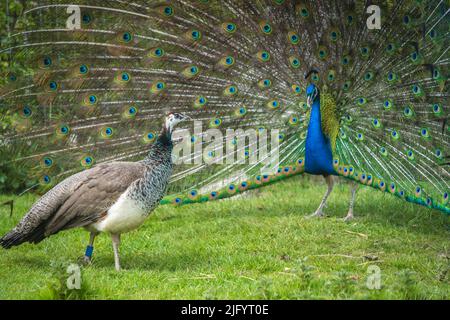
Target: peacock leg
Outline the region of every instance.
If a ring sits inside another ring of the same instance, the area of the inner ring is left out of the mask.
[[[111,234],[112,241],[114,253],[115,265],[115,269],[118,271],[120,271],[119,251],[120,239],[120,234]]]
[[[358,188],[358,184],[354,183],[351,192],[351,196],[348,213],[344,219],[344,221],[348,221],[353,219],[354,217],[353,212],[354,202],[356,194]]]
[[[326,192],[317,210],[312,214],[308,217],[321,217],[325,214],[323,214],[323,209],[326,204],[327,199],[333,189],[334,183],[333,177],[330,175],[326,176],[325,175],[325,179],[328,187]]]

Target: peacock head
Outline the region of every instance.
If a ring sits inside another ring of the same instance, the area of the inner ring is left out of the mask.
[[[170,113],[166,116],[165,121],[165,129],[168,133],[172,133],[176,125],[181,122],[187,120],[192,119],[188,116],[180,113]]]
[[[310,108],[312,104],[319,99],[320,99],[320,92],[318,88],[314,84],[310,84],[307,88],[306,90],[307,100],[307,104]]]

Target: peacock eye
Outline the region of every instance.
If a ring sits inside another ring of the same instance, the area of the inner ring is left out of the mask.
[[[54,91],[57,90],[58,86],[58,85],[55,81],[51,81],[49,84],[49,86],[50,90]]]
[[[407,15],[406,14],[403,18],[403,23],[407,25],[407,23],[408,25],[410,21],[410,17]]]
[[[271,28],[270,24],[266,23],[267,24],[264,24],[261,28],[263,32],[263,33],[268,34],[270,34],[272,31],[272,26]]]
[[[83,66],[82,64],[79,68],[80,73],[82,74],[86,74],[88,72],[88,68],[87,66],[83,64]]]
[[[22,110],[22,116],[26,118],[30,117],[32,115],[32,111],[30,107],[28,106],[24,106]]]
[[[43,62],[44,66],[48,67],[52,65],[52,59],[49,57],[45,57],[43,60]]]
[[[129,32],[125,32],[122,36],[123,41],[126,43],[130,42],[132,40],[132,36]]]
[[[230,23],[225,23],[223,24],[223,28],[226,32],[231,34],[235,32],[237,28],[236,25],[236,24],[229,22]]]
[[[61,125],[59,128],[57,133],[61,134],[62,135],[67,135],[69,132],[69,127],[66,125]]]
[[[168,6],[163,9],[164,15],[168,17],[173,15],[173,8],[169,6]]]

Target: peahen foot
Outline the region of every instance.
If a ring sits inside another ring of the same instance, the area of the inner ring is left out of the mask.
[[[92,262],[92,261],[91,257],[85,256],[83,258],[83,263],[87,265],[91,264]]]
[[[92,264],[92,259],[89,257],[85,255],[81,256],[77,259],[77,260],[79,264],[83,266],[87,266]]]

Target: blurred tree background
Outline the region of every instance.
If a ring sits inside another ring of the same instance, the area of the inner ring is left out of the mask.
[[[27,180],[26,176],[19,166],[13,162],[8,162],[5,160],[13,158],[8,153],[6,134],[13,126],[14,108],[5,104],[0,99],[0,190],[0,194],[7,194],[20,192],[32,185],[32,181]],[[11,64],[11,54],[7,51],[3,52],[8,46],[10,35],[14,34],[19,24],[26,22],[22,15],[25,9],[32,4],[32,1],[22,0],[2,0],[0,4],[0,93],[2,92],[1,88],[5,85],[7,76],[13,66]],[[16,61],[18,62],[20,66],[20,61]]]

